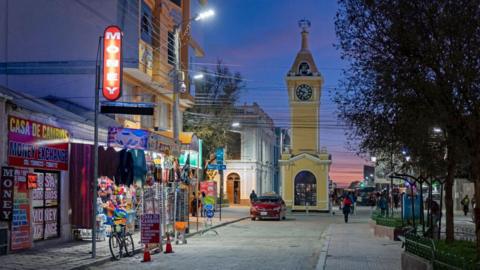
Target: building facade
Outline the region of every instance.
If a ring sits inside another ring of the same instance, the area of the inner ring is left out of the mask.
[[[279,147],[273,121],[268,114],[263,111],[258,104],[254,103],[253,105],[244,105],[235,108],[235,113],[233,117],[233,122],[238,124],[230,130],[231,139],[226,148],[226,164],[227,168],[224,173],[224,187],[225,197],[228,198],[230,205],[234,204],[250,205],[249,195],[253,189],[258,194],[262,194],[268,192],[277,192],[279,187],[275,180],[276,175],[278,175],[278,167],[276,167],[275,160],[278,159]]]
[[[292,66],[285,79],[287,86],[290,110],[291,130],[291,147],[284,152],[280,161],[282,184],[282,195],[289,209],[302,211],[307,210],[329,211],[329,172],[331,161],[331,157],[325,148],[320,149],[319,126],[319,110],[323,78],[316,66],[312,55],[308,47],[308,30],[310,22],[302,19],[299,24],[302,29],[301,49],[298,53]]]
[[[169,181],[176,181],[173,167],[179,156],[173,157],[173,128],[174,92],[170,76],[176,56],[172,38],[174,26],[182,23],[180,57],[180,68],[186,76],[186,92],[180,95],[180,113],[194,103],[188,88],[188,55],[191,50],[199,57],[203,52],[189,36],[190,0],[117,0],[87,1],[9,0],[0,2],[0,108],[0,162],[3,170],[14,172],[14,181],[20,185],[14,190],[14,212],[22,217],[22,224],[16,223],[18,219],[0,222],[0,229],[9,230],[7,247],[14,251],[44,245],[53,245],[73,238],[73,229],[91,229],[93,205],[92,201],[91,182],[93,178],[93,154],[96,150],[101,155],[112,154],[110,147],[104,149],[93,149],[93,115],[95,83],[95,70],[99,39],[108,25],[118,25],[123,31],[123,93],[119,101],[154,103],[154,116],[120,115],[99,116],[99,145],[104,148],[111,136],[123,136],[127,130],[145,144],[141,149],[128,149],[127,145],[115,146],[118,168],[107,168],[111,173],[121,167],[119,155],[129,156],[128,167],[133,163],[133,156],[142,161],[135,182],[144,184],[148,176]],[[29,173],[36,176],[39,185],[35,188],[25,188]],[[103,163],[113,164],[113,160],[99,157],[99,172]],[[53,132],[42,138],[37,128]],[[184,133],[180,133],[180,151],[183,146]],[[109,135],[109,129],[117,130],[116,135]],[[182,131],[181,113],[178,122]],[[132,182],[122,186],[133,187]],[[100,177],[111,175],[99,173]],[[164,174],[158,173],[161,166]],[[34,153],[35,158],[28,157]]]
[[[93,110],[93,102],[95,78],[95,66],[100,35],[108,25],[118,25],[123,31],[123,87],[122,96],[119,101],[155,103],[154,116],[116,115],[116,120],[124,127],[154,130],[172,130],[173,126],[174,94],[170,74],[176,58],[174,44],[174,26],[181,24],[180,66],[185,76],[188,87],[188,69],[189,51],[194,51],[196,56],[200,56],[204,53],[190,37],[189,27],[190,15],[190,0],[145,0],[61,1],[37,0],[15,1],[0,1],[0,11],[4,19],[0,21],[0,36],[5,40],[0,45],[0,85],[26,92],[36,97],[53,96],[58,99],[64,99]],[[182,112],[193,104],[193,99],[187,87],[186,92],[180,95],[178,123],[181,131]]]

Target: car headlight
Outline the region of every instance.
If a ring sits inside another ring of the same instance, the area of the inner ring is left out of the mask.
[[[272,209],[275,211],[280,211],[281,207],[277,207]]]

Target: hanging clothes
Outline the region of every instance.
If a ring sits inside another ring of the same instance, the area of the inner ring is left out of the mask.
[[[165,183],[169,182],[170,176],[170,170],[168,169],[162,169],[161,174],[162,172],[162,176],[161,178],[163,182],[164,183]]]
[[[115,183],[118,185],[122,184],[127,186],[128,187],[133,184],[134,175],[133,174],[133,159],[132,154],[129,150],[124,149],[119,152],[119,163],[116,175]]]
[[[143,185],[146,179],[147,167],[145,156],[145,154],[143,150],[135,149],[129,150],[132,156],[133,160],[133,180],[136,182],[140,181]]]
[[[98,150],[98,170],[99,176],[106,176],[112,179],[116,176],[118,167],[119,167],[120,156],[120,152],[117,152],[113,147],[109,147],[105,149],[104,147],[99,147]]]

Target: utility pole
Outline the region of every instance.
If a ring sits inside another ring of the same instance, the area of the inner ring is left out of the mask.
[[[94,170],[92,182],[92,245],[92,258],[96,258],[96,229],[97,191],[98,167],[98,125],[99,103],[100,79],[101,68],[100,63],[100,53],[102,45],[102,41],[103,37],[100,35],[98,45],[96,61],[95,88],[94,91],[95,96],[94,113],[94,145],[93,149],[94,159]]]
[[[175,146],[175,151],[178,151],[179,137],[179,121],[178,117],[179,113],[179,101],[180,83],[181,83],[179,79],[181,71],[180,70],[180,35],[179,31],[180,29],[180,25],[175,25],[174,30],[174,44],[175,58],[174,69],[172,73],[173,85],[174,86],[173,93],[173,134]],[[173,154],[178,154],[177,152]]]

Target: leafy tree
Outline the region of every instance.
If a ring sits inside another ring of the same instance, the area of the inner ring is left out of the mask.
[[[208,161],[211,154],[214,153],[216,148],[226,146],[230,137],[228,136],[231,126],[235,103],[238,99],[241,91],[245,85],[242,77],[239,72],[233,72],[219,60],[213,70],[203,69],[204,79],[195,82],[195,105],[184,113],[184,130],[195,132],[197,136],[203,140],[203,148],[204,160]]]
[[[480,39],[480,7],[477,1],[467,0],[453,1],[449,0],[429,1],[403,0],[339,0],[340,7],[336,19],[336,28],[343,57],[350,61],[350,68],[345,72],[344,91],[337,91],[336,100],[340,110],[340,115],[354,130],[349,134],[360,141],[359,152],[399,153],[406,146],[412,155],[411,163],[419,173],[434,177],[446,178],[447,241],[453,241],[453,211],[452,184],[460,164],[468,163],[471,177],[475,184],[476,201],[480,201],[480,102],[480,92],[478,88],[480,80]],[[480,219],[476,219],[477,239],[480,239]],[[442,128],[442,135],[431,134],[434,127]],[[476,216],[480,216],[480,208],[475,208]],[[477,241],[477,250],[480,255],[480,241]]]

